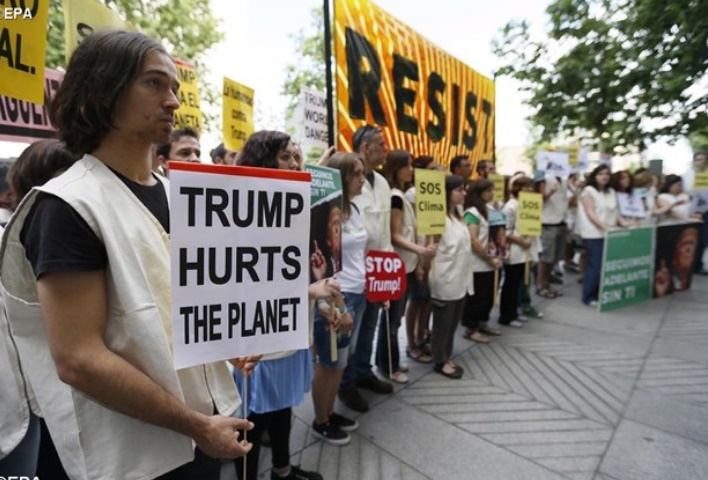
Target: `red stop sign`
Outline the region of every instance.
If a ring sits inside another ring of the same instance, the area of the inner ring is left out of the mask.
[[[366,256],[366,297],[369,302],[380,302],[397,300],[402,297],[407,287],[405,265],[403,261],[397,253],[393,252],[373,251],[369,251]]]

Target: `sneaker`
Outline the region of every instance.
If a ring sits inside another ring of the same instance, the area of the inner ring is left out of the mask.
[[[346,407],[354,411],[361,412],[367,412],[369,409],[369,404],[355,387],[347,389],[343,390],[339,390],[338,395],[339,398]]]
[[[399,363],[399,371],[406,373],[410,370],[409,369],[408,364],[400,362],[402,363]]]
[[[390,383],[382,381],[374,375],[363,379],[356,380],[356,385],[357,387],[366,389],[378,394],[387,395],[393,393],[393,387]]]
[[[502,323],[498,324],[500,325],[508,327],[519,328],[523,327],[523,323],[515,319],[508,323],[509,324]]]
[[[524,323],[528,321],[529,319],[529,318],[523,315],[518,315],[516,319],[517,320]]]
[[[349,434],[334,426],[329,421],[323,424],[318,424],[313,420],[312,428],[312,432],[314,436],[324,441],[336,446],[345,446],[351,442],[351,438]]]
[[[543,318],[544,315],[533,307],[529,305],[527,306],[523,306],[521,309],[522,315],[528,318],[539,319]]]
[[[593,300],[589,302],[588,305],[589,306],[593,308],[596,308],[598,306],[598,302],[595,300]]]
[[[555,284],[562,285],[563,283],[563,278],[556,275],[551,275],[550,280],[549,279],[550,284]]]
[[[564,270],[569,271],[575,273],[579,273],[579,266],[578,264],[574,262],[569,262],[571,263],[564,263]]]
[[[358,429],[359,425],[358,421],[333,412],[329,419],[330,424],[334,426],[347,433],[352,432]]]
[[[323,480],[323,476],[316,472],[312,472],[303,470],[297,466],[292,465],[290,469],[290,473],[286,476],[282,477],[278,475],[271,471],[271,480]]]

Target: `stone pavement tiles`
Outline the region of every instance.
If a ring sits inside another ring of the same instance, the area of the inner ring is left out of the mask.
[[[293,463],[319,472],[327,479],[541,479],[599,480],[708,479],[708,278],[695,278],[692,290],[624,309],[602,314],[581,305],[574,275],[567,275],[564,296],[553,300],[534,299],[545,314],[544,320],[531,320],[521,329],[507,329],[489,345],[475,345],[461,337],[461,329],[455,341],[455,360],[467,370],[462,380],[449,380],[431,371],[431,367],[409,363],[411,382],[386,398],[363,392],[372,403],[371,411],[359,416],[361,427],[347,448],[332,447],[314,439],[308,429],[313,417],[310,399],[297,408],[292,443]],[[263,478],[269,478],[270,456],[266,447],[260,463]],[[223,479],[233,479],[233,469],[224,468]],[[402,359],[406,341],[400,332]]]

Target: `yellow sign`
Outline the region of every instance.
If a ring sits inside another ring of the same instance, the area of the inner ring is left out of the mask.
[[[693,191],[703,190],[708,190],[708,172],[703,173],[698,173],[695,175]]]
[[[537,236],[541,235],[542,222],[541,218],[543,206],[543,199],[542,194],[522,191],[519,195],[518,227],[519,231],[522,235]]]
[[[122,29],[135,30],[132,26],[122,19],[118,13],[109,8],[98,0],[64,0],[65,34],[65,53],[67,64],[73,51],[84,38],[96,30],[105,29]],[[46,36],[46,24],[44,28]]]
[[[377,125],[381,128],[389,148],[409,150],[414,156],[429,155],[446,166],[455,155],[468,155],[474,168],[479,160],[492,158],[494,149],[495,83],[437,47],[409,27],[368,0],[334,0],[334,35],[336,60],[338,149],[352,151],[352,137],[355,130],[364,124]]]
[[[32,2],[0,2],[0,18],[3,22],[0,26],[0,94],[5,96],[38,104],[43,104],[44,98],[44,80],[49,0],[36,0]]]
[[[435,170],[421,169],[415,169],[416,215],[418,228],[417,233],[421,235],[433,235],[445,233],[445,222],[447,213],[447,209],[445,189],[445,172]]]
[[[201,137],[202,129],[202,114],[200,108],[200,94],[198,84],[198,79],[195,67],[190,63],[174,58],[173,59],[177,70],[180,83],[179,96],[180,106],[175,112],[175,129],[186,127],[192,127]]]
[[[223,91],[223,109],[222,118],[224,143],[226,148],[235,151],[239,151],[247,139],[254,131],[254,111],[253,107],[254,95],[254,90],[225,77]]]
[[[572,146],[563,147],[559,149],[568,153],[569,157],[569,165],[572,167],[576,167],[579,165],[580,145],[570,145]]]
[[[495,174],[488,175],[488,180],[492,182],[494,186],[494,195],[493,199],[495,202],[504,201],[505,185],[505,178],[503,175]]]

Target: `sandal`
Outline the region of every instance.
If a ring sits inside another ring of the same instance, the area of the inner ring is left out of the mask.
[[[542,297],[549,299],[554,299],[557,297],[557,293],[553,290],[549,289],[538,289],[537,291],[536,289],[536,294]]]
[[[397,383],[401,384],[405,384],[409,382],[409,380],[407,376],[404,372],[400,371],[395,371],[389,378],[390,380]]]
[[[468,330],[463,334],[463,338],[478,343],[482,344],[486,344],[490,343],[490,338],[485,335],[480,332],[481,331],[476,330],[474,331]]]
[[[502,332],[496,329],[491,328],[487,323],[482,323],[478,329],[478,332],[488,336],[501,336]]]
[[[434,366],[434,371],[448,378],[453,379],[460,379],[463,374],[463,370],[456,366],[455,367],[452,372],[447,372],[443,369],[447,364],[443,364]]]
[[[432,362],[432,357],[424,353],[420,347],[414,347],[406,350],[406,355],[413,360],[419,363],[428,364]]]

